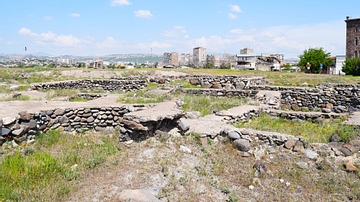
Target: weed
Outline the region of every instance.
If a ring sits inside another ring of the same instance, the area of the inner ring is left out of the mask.
[[[261,114],[258,118],[253,119],[247,123],[241,123],[237,124],[237,127],[253,128],[254,129],[260,130],[277,132],[291,135],[296,136],[302,136],[307,142],[311,143],[316,142],[327,143],[332,135],[336,133],[341,137],[341,140],[346,142],[359,133],[358,129],[348,125],[342,124],[341,120],[330,120],[331,123],[314,123],[310,121],[294,121],[281,118],[275,117],[265,114]]]
[[[55,90],[51,90],[47,91],[47,93],[46,97],[49,101],[50,100],[57,97],[69,97],[77,94],[78,92],[77,90],[69,89],[57,89]]]
[[[84,98],[79,96],[76,96],[72,98],[68,101],[73,102],[87,102],[88,100]]]

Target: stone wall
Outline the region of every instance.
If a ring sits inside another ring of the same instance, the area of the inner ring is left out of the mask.
[[[281,99],[280,101],[282,106],[289,109],[297,111],[300,110],[304,110],[317,111],[321,110],[327,113],[334,112],[339,113],[357,110],[360,109],[360,98],[357,93],[355,93],[349,89],[344,88],[340,89],[326,91],[322,91],[318,93],[306,92],[308,91],[302,92],[291,92],[289,91],[281,92]]]
[[[31,87],[32,90],[37,90],[60,89],[77,89],[94,90],[99,89],[103,90],[108,91],[122,90],[126,92],[138,90],[142,89],[147,87],[146,80],[144,79],[137,79],[135,80],[131,78],[126,79],[126,78],[121,79],[119,78],[120,79],[102,80],[85,80],[69,81],[49,83],[39,84],[33,84]]]
[[[196,88],[192,88],[190,89],[184,88],[180,90],[184,93],[186,93],[198,95],[217,96],[237,97],[241,97],[239,98],[246,97],[255,97],[255,95],[259,92],[255,90],[232,90],[218,89],[214,89]]]
[[[154,134],[159,128],[169,125],[177,126],[177,122],[183,115],[182,111],[170,117],[168,116],[156,117],[156,119],[135,121],[123,115],[133,112],[148,109],[154,107],[154,105],[125,105],[120,107],[103,107],[81,108],[71,109],[73,108],[47,110],[35,113],[29,113],[25,111],[20,112],[18,117],[7,117],[0,120],[0,146],[6,141],[11,141],[13,140],[18,143],[20,142],[33,141],[39,132],[45,132],[51,129],[62,128],[63,131],[74,131],[81,132],[85,130],[95,130],[99,131],[107,129],[111,130],[116,129],[120,132],[119,138],[123,140],[138,139],[142,139]]]
[[[196,75],[188,78],[189,82],[194,85],[200,85],[204,88],[226,89],[227,90],[238,90],[247,89],[251,86],[262,85],[264,85],[266,82],[264,77],[256,77],[234,76],[212,76]]]

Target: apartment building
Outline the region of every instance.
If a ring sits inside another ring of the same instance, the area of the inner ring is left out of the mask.
[[[195,47],[193,50],[193,62],[195,67],[203,67],[205,66],[207,61],[206,48],[200,47]]]
[[[179,55],[179,65],[182,66],[192,66],[193,60],[193,56],[191,54],[187,54],[183,53]]]
[[[348,16],[347,16],[345,21],[346,23],[346,57],[348,58],[352,58],[359,57],[360,55],[360,18],[356,18],[352,19]]]
[[[220,56],[211,54],[212,55],[207,55],[207,63],[213,64],[211,65],[215,68],[219,68],[221,64],[221,60]]]
[[[176,52],[165,52],[164,55],[164,67],[168,66],[172,66],[177,67],[179,66],[179,54]]]

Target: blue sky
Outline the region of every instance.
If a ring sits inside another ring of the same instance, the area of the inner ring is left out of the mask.
[[[310,47],[322,47],[333,55],[345,54],[345,17],[360,18],[358,0],[341,1],[337,0],[263,0],[168,0],[0,0],[0,25],[0,53],[14,54],[25,53],[24,46],[28,47],[26,53],[32,53],[43,52],[54,55],[96,55],[128,53],[159,53],[167,52],[192,53],[192,48],[199,46],[206,47],[208,53],[221,53],[238,54],[241,48],[250,47],[257,53],[284,53],[286,58],[296,58],[306,49]]]

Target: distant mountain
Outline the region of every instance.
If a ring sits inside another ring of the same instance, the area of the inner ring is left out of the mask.
[[[33,53],[30,55],[39,56],[48,56],[48,57],[53,55],[43,52],[35,52],[37,53]]]

